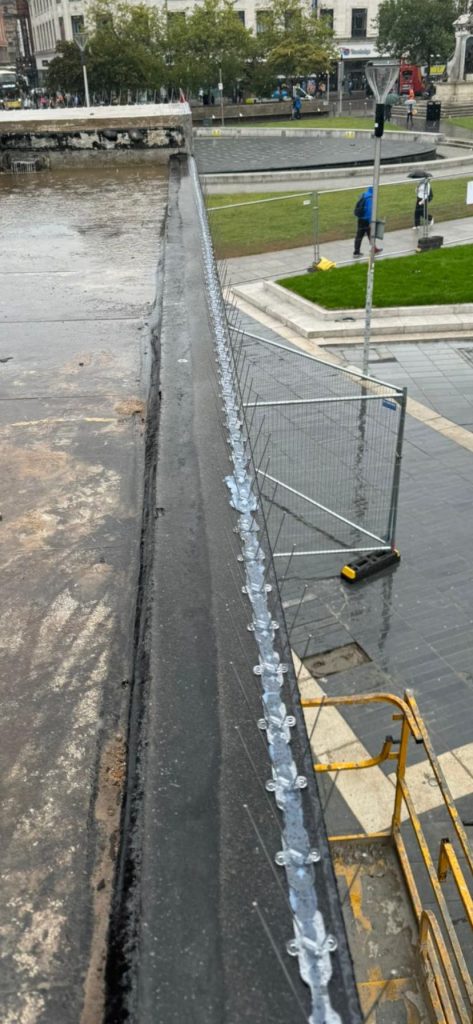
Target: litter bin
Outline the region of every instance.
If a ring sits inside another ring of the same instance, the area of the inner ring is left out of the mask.
[[[426,129],[436,130],[439,128],[441,115],[441,102],[431,100],[426,103]]]
[[[375,223],[375,238],[378,240],[383,240],[384,238],[385,220],[378,219]]]

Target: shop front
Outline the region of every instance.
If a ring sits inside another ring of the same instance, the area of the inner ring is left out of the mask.
[[[367,83],[365,73],[366,64],[370,61],[379,57],[379,54],[375,44],[368,42],[353,43],[351,42],[346,44],[339,44],[341,68],[341,75],[344,85],[344,93],[349,95],[362,93],[366,94]]]

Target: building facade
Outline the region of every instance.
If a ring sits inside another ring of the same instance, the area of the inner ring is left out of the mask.
[[[16,0],[0,0],[0,67],[15,67],[18,53],[17,18]]]
[[[377,37],[376,21],[380,0],[364,0],[364,6],[359,5],[361,0],[356,0],[351,4],[343,0],[322,0],[319,7],[320,14],[328,18],[334,31],[337,44],[340,50],[340,58],[343,62],[343,76],[346,83],[351,82],[351,89],[358,90],[364,88],[364,68],[367,62],[378,56],[376,43]]]
[[[83,28],[85,4],[83,0],[52,0],[29,0],[32,37],[39,83],[43,81],[49,65],[55,55],[57,43],[61,41],[73,41],[75,34]]]
[[[319,0],[319,14],[328,18],[334,30],[341,58],[344,62],[344,78],[351,81],[354,89],[363,87],[363,66],[377,54],[375,21],[380,0],[353,0],[353,5],[343,0]],[[33,42],[40,83],[54,55],[57,41],[72,41],[76,32],[83,28],[86,0],[29,0]],[[260,16],[266,7],[265,0],[234,0],[235,10],[246,27],[257,33],[261,22]],[[192,6],[192,0],[167,0],[166,7],[170,13],[184,12]],[[365,6],[354,6],[364,2]],[[0,0],[0,11],[2,3],[6,0]],[[160,4],[166,0],[156,0]]]

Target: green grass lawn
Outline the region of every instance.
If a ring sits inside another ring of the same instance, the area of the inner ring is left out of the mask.
[[[260,199],[287,197],[287,193],[232,193],[207,196],[207,206],[218,208],[209,217],[217,258],[222,259],[313,244],[313,213],[311,205],[304,205],[307,199],[298,194],[293,198],[278,202],[241,206],[231,209],[219,210],[222,206],[238,203],[248,204]],[[319,200],[320,241],[324,242],[354,236],[356,226],[353,211],[357,198],[364,189],[359,186],[351,190],[320,194]],[[404,185],[381,185],[379,216],[386,219],[386,232],[412,226],[415,201],[415,183]],[[467,178],[431,182],[435,196],[430,210],[437,221],[473,216],[473,206],[465,203]]]
[[[332,129],[363,129],[373,131],[374,120],[373,115],[365,117],[355,117],[343,116],[338,118],[321,115],[319,116],[312,116],[304,116],[298,121],[289,119],[279,121],[271,120],[259,122],[253,125],[245,124],[245,127],[270,128],[309,128]],[[385,130],[403,130],[394,124],[385,123]]]
[[[473,251],[471,246],[464,245],[443,250],[435,250],[377,262],[374,280],[374,307],[384,307],[473,302]],[[366,286],[367,262],[337,269],[278,280],[279,284],[305,298],[329,309],[355,309],[364,307]]]
[[[458,117],[452,117],[447,119],[447,124],[449,124],[465,128],[473,131],[473,116],[462,116]]]

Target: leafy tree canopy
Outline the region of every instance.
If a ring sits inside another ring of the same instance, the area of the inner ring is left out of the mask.
[[[121,89],[159,89],[165,79],[166,24],[164,17],[155,9],[142,4],[135,5],[113,0],[99,0],[88,8],[86,62],[91,92],[117,92]],[[71,92],[82,91],[82,77],[80,53],[75,43],[58,43],[56,56],[48,68],[47,84],[50,89],[61,88]]]
[[[83,79],[80,53],[78,48],[73,42],[59,42],[56,47],[56,55],[49,64],[46,83],[48,88],[55,91],[61,89],[69,91],[73,94],[82,90],[83,86]]]
[[[88,6],[86,61],[91,92],[118,92],[127,89],[158,90],[162,85],[189,93],[217,86],[221,71],[225,89],[229,92],[238,81],[248,88],[260,90],[260,86],[275,87],[277,74],[289,79],[326,71],[337,55],[333,42],[333,34],[326,20],[307,10],[304,0],[274,0],[262,15],[261,31],[255,37],[244,25],[235,11],[232,0],[203,0],[186,13],[166,15],[162,9],[142,3],[133,4],[123,0],[95,0]],[[49,88],[82,92],[81,54],[74,43],[58,43],[56,56],[49,66],[47,82]]]
[[[434,63],[439,59],[444,61],[453,54],[454,46],[454,35],[453,22],[469,5],[461,0],[406,0],[382,0],[379,8],[377,21],[378,35],[378,45],[381,52],[417,65]]]
[[[223,82],[232,83],[244,76],[253,51],[254,41],[252,35],[245,27],[235,11],[231,0],[204,0],[192,9],[185,18],[179,15],[170,16],[168,39],[171,65],[169,69],[173,82],[188,91],[214,86],[218,83],[221,67]]]
[[[318,18],[315,11],[310,10],[298,0],[272,0],[272,4],[260,15],[262,30],[258,37],[258,42],[269,70],[275,75],[283,75],[289,78],[304,77],[310,74],[325,72],[329,69],[330,65],[339,56],[333,41],[333,32],[325,18]]]

